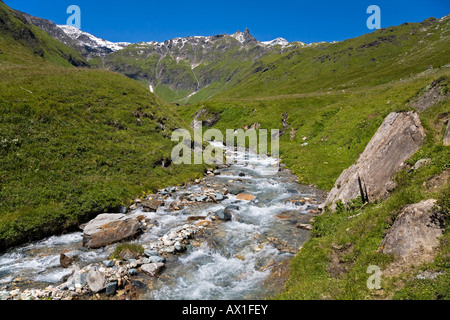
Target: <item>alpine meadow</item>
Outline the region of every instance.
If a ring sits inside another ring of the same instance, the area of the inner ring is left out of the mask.
[[[62,25],[12,8],[0,2],[0,300],[256,300],[426,300],[448,300],[450,296],[450,240],[449,229],[450,193],[450,14],[375,30],[343,41],[306,43],[278,38],[272,41],[260,41],[247,29],[230,34],[180,37],[160,42],[111,42],[69,25]],[[172,154],[181,145],[191,158],[214,147],[215,154],[231,161],[176,162]],[[202,124],[203,140],[179,140],[176,131],[195,136],[195,123]],[[233,147],[217,139],[226,134],[242,144]],[[258,139],[258,154],[248,151],[253,133]],[[267,313],[264,301],[258,311]],[[280,147],[275,153],[274,140]]]

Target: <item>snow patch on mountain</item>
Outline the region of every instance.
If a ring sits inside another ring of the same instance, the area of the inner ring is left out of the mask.
[[[267,46],[273,46],[278,45],[285,46],[289,44],[289,43],[286,39],[282,38],[279,37],[271,41],[266,41],[260,42],[263,44]]]
[[[244,34],[245,33],[237,31],[239,32],[237,32],[232,35],[231,36],[237,40],[242,44],[246,41],[245,40]]]
[[[109,49],[113,52],[123,49],[132,44],[127,42],[112,42],[96,37],[91,34],[82,31],[72,26],[64,25],[57,25],[64,33],[72,39],[76,41],[79,45],[91,47],[96,48],[105,48]]]

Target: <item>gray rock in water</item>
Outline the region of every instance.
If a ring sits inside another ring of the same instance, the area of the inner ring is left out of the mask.
[[[160,250],[161,253],[166,253],[171,254],[176,252],[175,246],[166,246],[168,247],[164,247],[161,249]]]
[[[239,211],[240,209],[240,207],[236,205],[229,205],[225,207],[224,212],[227,213],[231,214],[235,211]]]
[[[148,274],[153,277],[156,277],[161,271],[164,268],[165,264],[163,263],[152,263],[148,264],[145,264],[141,266],[141,270],[147,274]]]
[[[106,294],[107,296],[111,296],[115,294],[117,286],[117,281],[115,281],[108,283],[106,286]]]
[[[149,263],[164,263],[166,261],[165,258],[162,257],[157,255],[158,256],[151,256],[147,259],[146,263],[148,264]]]
[[[176,251],[178,252],[182,252],[186,250],[186,249],[178,240],[174,245]]]
[[[195,199],[197,202],[202,202],[206,200],[207,198],[207,196],[200,196]]]
[[[236,187],[229,187],[228,190],[229,193],[233,195],[237,195],[241,193],[244,193],[245,191],[245,189],[244,188]]]
[[[83,245],[90,248],[97,248],[135,236],[136,234],[140,232],[140,224],[137,218],[127,216],[123,214],[100,214],[86,225],[83,231]]]
[[[101,291],[106,288],[107,284],[106,276],[104,273],[94,269],[92,269],[88,274],[87,279],[87,283],[90,289],[93,293],[96,293]]]
[[[337,180],[334,187],[330,192],[326,200],[319,208],[329,206],[332,210],[336,210],[336,203],[340,200],[344,203],[348,203],[350,200],[355,199],[361,194],[358,179],[360,175],[364,191],[368,195],[369,201],[386,198],[396,185],[393,179],[395,173],[402,169],[405,161],[413,155],[421,146],[426,136],[417,113],[411,112],[405,113],[392,113],[388,115],[371,140],[359,158],[356,164],[343,171]]]
[[[381,245],[383,253],[390,254],[401,258],[412,264],[418,264],[432,260],[440,243],[439,239],[443,233],[442,225],[444,217],[438,213],[433,212],[433,208],[437,200],[430,199],[404,207],[387,233]]]
[[[158,256],[158,252],[153,250],[147,249],[144,252],[144,254],[148,257],[154,256]]]
[[[131,276],[134,276],[138,274],[137,270],[134,268],[132,268],[128,270],[128,274]]]
[[[106,265],[105,266],[110,268],[114,266],[114,262],[111,260],[106,260],[101,262],[104,264],[102,265]]]
[[[225,200],[224,199],[224,195],[220,192],[216,191],[214,195],[216,200],[219,201]]]
[[[239,207],[234,205],[230,205],[225,208],[225,209],[215,212],[215,216],[217,216],[217,218],[224,221],[228,221],[232,220],[232,213],[237,210],[239,210]]]
[[[128,262],[128,263],[127,267],[130,268],[136,268],[138,264],[138,261],[135,259],[130,259]]]
[[[63,253],[61,253],[60,256],[60,265],[64,268],[68,268],[72,263],[72,259]]]

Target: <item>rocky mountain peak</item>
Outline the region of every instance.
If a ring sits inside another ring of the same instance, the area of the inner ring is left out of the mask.
[[[246,28],[244,32],[238,31],[231,36],[243,44],[245,44],[253,41],[256,42],[258,41],[250,34],[250,33],[248,28]]]

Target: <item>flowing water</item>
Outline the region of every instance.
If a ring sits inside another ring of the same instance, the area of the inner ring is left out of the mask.
[[[237,153],[238,162],[227,168],[219,170],[221,174],[205,177],[200,184],[189,185],[174,192],[166,200],[166,205],[153,213],[142,212],[140,208],[128,214],[133,215],[144,215],[156,224],[133,242],[145,245],[156,240],[174,228],[187,224],[187,220],[190,215],[203,216],[231,205],[239,206],[239,210],[234,211],[232,221],[215,221],[193,245],[189,245],[186,252],[168,257],[164,271],[159,277],[150,281],[138,299],[258,299],[274,293],[280,288],[275,275],[278,266],[292,257],[309,237],[310,233],[297,227],[298,223],[308,223],[323,196],[319,190],[296,183],[296,178],[287,170],[281,170],[272,175],[267,175],[268,171],[277,167],[276,159],[266,158],[262,159],[254,155],[246,156],[242,153]],[[16,288],[42,288],[50,284],[59,285],[64,277],[71,274],[72,270],[61,268],[59,261],[59,254],[64,251],[69,256],[77,256],[79,267],[106,260],[116,245],[106,247],[99,249],[87,249],[82,246],[82,231],[58,236],[54,236],[41,241],[15,248],[0,256],[0,288],[7,286]],[[237,200],[236,195],[228,194],[226,199],[218,203],[201,203],[187,207],[176,213],[168,210],[168,204],[187,192],[199,192],[202,186],[220,186],[232,189],[238,189],[257,197],[252,201]],[[303,202],[292,202],[301,198]]]

